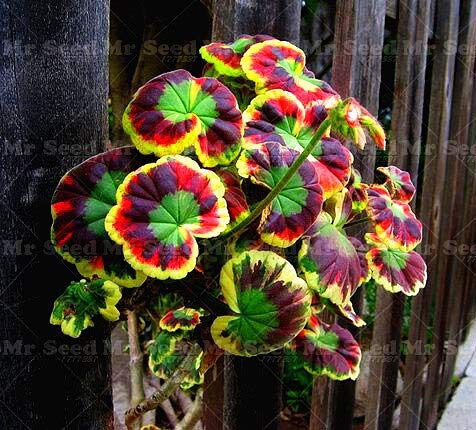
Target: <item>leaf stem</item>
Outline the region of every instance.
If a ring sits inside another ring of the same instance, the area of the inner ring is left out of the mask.
[[[248,216],[228,231],[220,236],[220,239],[224,239],[234,235],[240,232],[250,225],[254,220],[260,216],[262,212],[266,209],[285,187],[292,178],[320,141],[330,125],[330,120],[328,116],[320,125],[317,131],[295,161],[289,167],[284,176],[280,179],[276,185],[261,202],[259,202]]]
[[[370,220],[370,218],[368,217],[364,217],[359,219],[348,223],[344,225],[344,228],[346,228],[357,225],[364,223]]]
[[[155,409],[165,400],[169,398],[172,393],[176,391],[186,374],[190,369],[194,361],[201,350],[198,344],[193,344],[187,356],[183,360],[172,375],[161,387],[161,388],[150,397],[144,400],[136,406],[125,412],[125,423],[128,429],[128,430],[132,430],[135,423],[139,418],[147,412]]]

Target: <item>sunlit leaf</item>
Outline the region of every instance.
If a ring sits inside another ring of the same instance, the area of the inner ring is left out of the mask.
[[[311,298],[305,282],[297,276],[295,271],[291,264],[281,257],[271,251],[249,251],[229,260],[222,269],[220,279],[221,288],[225,300],[231,310],[231,314],[227,316],[219,316],[213,323],[211,329],[212,337],[218,346],[228,352],[237,355],[250,356],[269,352],[282,347],[295,337],[304,326],[310,315],[310,302]]]
[[[52,313],[50,319],[50,323],[54,325],[60,325],[63,333],[75,338],[79,337],[82,331],[88,327],[93,326],[93,317],[99,315],[109,321],[115,321],[119,319],[119,312],[116,306],[122,296],[119,286],[109,280],[96,279],[88,282],[84,279],[78,282],[71,282],[62,295],[55,301]]]
[[[356,250],[342,229],[332,224],[330,216],[322,212],[318,221],[319,226],[313,235],[304,239],[298,256],[299,260],[299,267],[311,289],[317,291],[319,295],[337,304],[346,304],[360,283],[361,270],[359,257]]]
[[[367,212],[373,223],[377,234],[390,248],[405,251],[413,250],[421,241],[422,237],[422,226],[421,221],[417,220],[409,205],[400,201],[392,199],[388,191],[384,186],[372,185],[367,189],[368,200]]]
[[[352,140],[358,148],[363,149],[366,144],[366,140],[365,129],[379,149],[385,149],[385,143],[386,139],[384,130],[375,117],[374,117],[362,106],[354,98],[349,98],[345,100],[337,102],[329,111],[329,115],[331,122],[332,133],[346,139]]]
[[[331,325],[319,320],[316,316],[312,316],[308,328],[302,330],[292,343],[292,347],[296,353],[300,355],[304,361],[304,368],[314,375],[326,375],[334,380],[356,379],[360,370],[361,353],[360,346],[349,331],[334,323]]]
[[[317,218],[322,206],[322,189],[319,183],[319,179],[314,166],[311,162],[306,160],[285,187],[273,201],[269,210],[263,212],[259,230],[263,241],[271,245],[284,248],[292,245],[304,234]],[[276,142],[269,142],[259,145],[254,145],[243,151],[237,163],[238,171],[242,177],[250,177],[253,182],[272,189],[286,173],[289,167],[299,155],[299,153]]]
[[[52,243],[59,254],[68,261],[74,263],[82,276],[91,278],[95,275],[104,279],[108,279],[122,286],[130,287],[139,286],[145,281],[146,277],[143,273],[135,270],[126,263],[120,247],[111,241],[105,229],[105,218],[110,209],[116,204],[116,190],[128,174],[147,162],[153,161],[151,157],[142,156],[134,147],[122,147],[92,157],[75,167],[63,176],[53,196],[51,206],[53,221],[51,233]]]
[[[109,213],[106,219],[106,228],[112,239],[122,245],[125,257],[132,267],[158,279],[181,279],[194,269],[198,252],[198,246],[195,238],[212,238],[223,232],[229,221],[229,217],[223,196],[225,191],[223,184],[216,174],[206,169],[201,169],[195,161],[183,156],[161,157],[156,163],[147,164],[129,175],[120,187],[117,194],[117,204]]]
[[[305,67],[305,56],[303,51],[295,46],[288,42],[276,40],[270,40],[252,45],[245,53],[241,61],[241,65],[248,79],[256,83],[256,92],[259,94],[274,89],[280,89],[288,91],[296,95],[299,100],[305,104],[317,100],[325,100],[332,97],[336,97],[336,93],[326,82],[310,77],[308,73],[304,73]]]
[[[387,176],[386,186],[387,186],[393,199],[398,200],[404,203],[407,203],[411,201],[416,191],[415,187],[413,184],[409,173],[401,170],[397,167],[393,166],[389,166],[387,167],[380,167],[376,170],[378,170]]]
[[[201,163],[206,167],[212,167],[221,164],[228,164],[239,154],[242,131],[242,118],[235,97],[228,88],[214,78],[195,78],[186,70],[176,70],[156,77],[148,82],[138,90],[124,113],[123,122],[124,130],[130,135],[133,142],[142,153],[153,153],[158,156],[180,154],[187,148],[193,146]]]
[[[350,193],[352,202],[352,209],[355,214],[361,213],[367,206],[368,201],[367,190],[368,185],[362,182],[362,178],[360,173],[356,169],[352,168],[351,175],[347,187]]]

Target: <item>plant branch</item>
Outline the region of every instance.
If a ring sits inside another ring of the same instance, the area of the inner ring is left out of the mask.
[[[364,217],[359,219],[348,223],[344,225],[344,228],[346,228],[357,225],[364,223],[369,221],[371,219],[368,217]]]
[[[199,389],[196,395],[195,399],[193,403],[181,421],[175,428],[174,430],[193,430],[195,426],[201,418],[203,411],[203,390]]]
[[[292,178],[320,141],[330,125],[330,120],[328,116],[321,124],[315,134],[304,149],[299,155],[297,159],[293,162],[284,175],[275,186],[262,201],[258,203],[250,214],[235,226],[221,236],[220,239],[224,239],[234,235],[240,232],[250,225],[253,221],[259,217],[262,213],[273,201],[285,187]]]
[[[125,422],[128,430],[132,430],[134,429],[133,425],[140,417],[148,411],[156,409],[164,400],[168,399],[173,392],[175,392],[178,387],[193,364],[194,361],[201,350],[199,345],[194,344],[187,355],[179,365],[176,371],[172,375],[153,395],[144,400],[136,406],[125,412]]]
[[[140,345],[139,336],[139,325],[136,311],[128,311],[127,316],[128,335],[129,343],[130,367],[131,393],[131,406],[133,407],[142,402],[145,397],[145,394],[143,380],[143,353]],[[140,428],[140,422],[132,426],[131,429],[136,429]]]

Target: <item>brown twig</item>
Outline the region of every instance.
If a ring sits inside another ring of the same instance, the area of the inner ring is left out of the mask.
[[[125,420],[126,425],[129,430],[133,430],[134,429],[133,425],[142,415],[148,411],[155,409],[175,391],[183,380],[186,374],[190,369],[194,361],[201,350],[200,346],[198,344],[194,344],[187,355],[176,370],[169,379],[167,379],[160,389],[151,396],[144,400],[136,406],[126,411]]]
[[[139,336],[139,326],[136,311],[128,311],[127,316],[128,335],[129,343],[130,367],[131,393],[131,406],[134,407],[144,400],[145,396],[143,380],[143,353],[140,345]],[[140,420],[131,427],[131,429],[139,429],[141,424]]]
[[[194,401],[192,405],[189,409],[180,423],[176,426],[174,430],[193,430],[196,425],[200,419],[202,415],[203,411],[203,390],[199,389],[197,393]]]

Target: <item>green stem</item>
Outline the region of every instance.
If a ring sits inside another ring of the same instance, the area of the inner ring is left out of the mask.
[[[304,149],[276,185],[261,202],[258,203],[248,217],[247,217],[224,234],[220,236],[220,239],[224,239],[234,235],[240,232],[250,225],[253,221],[259,217],[262,213],[272,202],[286,186],[320,141],[330,125],[330,119],[327,117],[321,124],[315,134]]]

